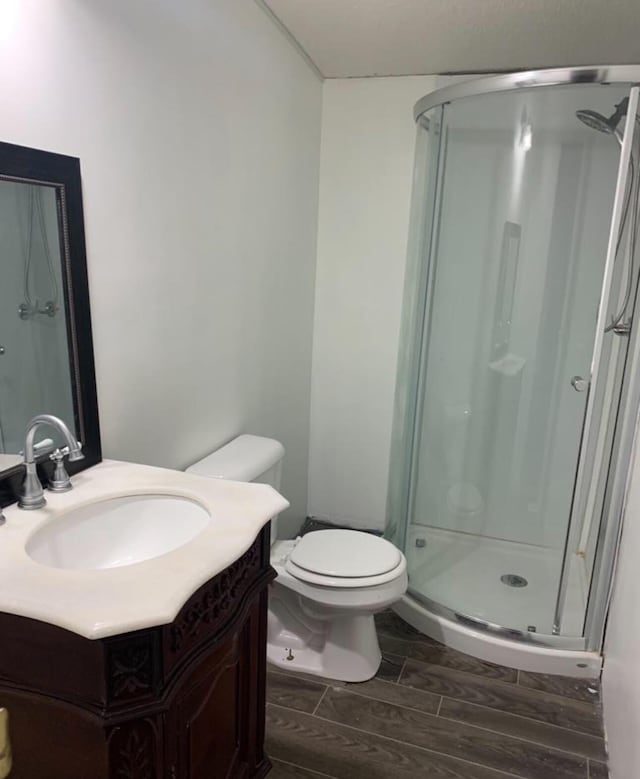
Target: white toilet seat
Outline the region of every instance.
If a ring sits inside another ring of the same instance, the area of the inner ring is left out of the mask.
[[[280,564],[290,576],[299,581],[321,587],[332,587],[351,590],[379,586],[398,579],[405,573],[407,564],[404,556],[389,541],[358,530],[319,530],[304,536],[296,542],[291,542],[276,555]]]
[[[402,576],[406,569],[406,560],[402,558],[400,564],[392,570],[376,576],[362,577],[341,577],[322,575],[304,569],[298,566],[289,558],[285,564],[285,569],[290,575],[299,580],[316,586],[349,589],[358,589],[378,586],[392,581]]]
[[[319,574],[343,578],[376,576],[392,570],[400,564],[401,554],[395,546],[381,537],[361,531],[334,528],[311,532],[300,538],[289,557],[297,567]]]
[[[324,587],[354,588],[374,587],[394,580],[402,575],[406,569],[406,560],[396,547],[389,542],[377,536],[359,531],[344,529],[329,529],[309,533],[298,541],[286,557],[285,568],[289,574],[299,580]]]

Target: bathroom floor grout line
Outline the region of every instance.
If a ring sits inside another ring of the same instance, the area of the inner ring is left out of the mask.
[[[395,684],[399,684],[400,678],[401,678],[405,668],[408,658],[404,656],[404,659],[402,663],[397,677],[394,682]]]
[[[471,660],[477,659],[480,663],[484,662],[490,667],[516,672],[516,678],[512,681],[473,671],[465,670],[461,672],[485,679],[494,679],[502,683],[516,686],[519,682],[519,670],[488,661],[485,661],[469,656]],[[440,648],[444,647],[450,649],[445,645],[441,645],[437,642],[405,639],[384,629],[377,632],[380,637],[415,645],[432,647],[436,646]],[[405,661],[410,660],[452,670],[459,670],[447,665],[432,662],[410,655],[404,655],[400,652],[393,652],[389,651],[389,654],[394,654],[405,657]]]
[[[538,725],[542,725],[575,735],[591,739],[597,742],[603,742],[603,736],[573,727],[555,724],[545,720],[500,709],[484,704],[474,702],[465,698],[456,698],[448,695],[436,693],[406,684],[399,683],[406,663],[410,658],[406,658],[397,681],[381,679],[377,680],[390,684],[396,685],[401,688],[406,687],[419,693],[423,693],[430,696],[435,696],[439,695],[440,699],[436,714],[399,703],[391,703],[387,700],[363,690],[358,689],[359,685],[353,684],[338,687],[337,689],[348,691],[358,696],[397,706],[407,710],[434,716],[441,716],[440,712],[445,699],[449,700],[455,703],[463,703],[474,707],[486,709]],[[489,729],[482,726],[471,725],[475,727],[546,748],[557,749],[540,742],[507,733],[502,731]],[[605,762],[594,758],[588,758],[582,753],[560,749],[558,751],[598,762]],[[331,684],[324,682],[325,689],[312,713],[314,715]],[[588,707],[592,705],[587,702],[565,696],[555,695],[577,703],[581,703]],[[282,671],[280,675],[296,678],[295,672]],[[467,724],[463,719],[459,720],[449,717],[441,717],[452,721]],[[535,692],[540,692],[542,697],[542,691],[531,690]],[[277,674],[280,669],[273,671]],[[323,682],[317,682],[320,686]],[[525,688],[528,692],[530,688]]]
[[[333,720],[317,715],[310,715],[319,720],[323,721],[335,726],[343,727],[377,738],[388,740],[401,745],[417,749],[430,754],[435,754],[449,759],[456,760],[467,765],[471,765],[485,769],[489,769],[510,779],[529,779],[522,774],[515,774],[497,769],[484,763],[480,763],[455,755],[401,740],[396,738],[360,728],[356,726]],[[305,713],[294,709],[276,704],[268,704],[273,707],[284,709],[296,714]]]
[[[575,704],[584,706],[586,710],[594,710],[598,707],[596,702],[585,701],[555,692],[551,692],[528,687],[523,685],[517,685],[513,682],[507,682],[501,679],[482,675],[469,671],[454,668],[413,658],[407,658],[407,660],[418,664],[427,668],[433,668],[453,672],[460,675],[464,678],[479,679],[485,682],[494,684],[499,688],[501,687],[512,690],[517,686],[521,687],[522,691],[530,694],[537,698],[544,700],[554,700],[560,705],[569,702]],[[404,682],[404,686],[413,686]]]
[[[521,686],[525,689],[534,692],[544,692],[533,687],[529,687],[521,684],[520,679],[521,670],[486,661],[478,660],[496,668],[508,671],[515,671],[516,677],[513,681],[470,670],[457,669],[440,663],[434,662],[410,655],[404,655],[405,660],[403,666],[410,660],[416,662],[444,669],[456,671],[479,678],[489,680],[493,680],[502,684],[514,686]],[[420,646],[447,646],[445,645],[439,645],[438,642],[414,640],[407,639],[392,633],[387,629],[378,630],[378,636],[393,640]],[[584,703],[590,702],[559,693],[549,693]],[[399,656],[403,656],[401,652],[389,652],[389,654],[396,654]],[[471,656],[471,660],[476,659]]]
[[[311,712],[311,716],[316,716],[316,713],[326,694],[329,689],[329,685],[326,685],[312,713]]]
[[[323,777],[323,779],[337,779],[333,776],[322,772],[320,772],[313,768],[295,763],[275,757],[272,757],[272,760],[294,768],[298,768],[315,774],[320,777]]]
[[[419,657],[410,656],[406,656],[402,668],[401,675],[409,661],[436,668],[463,674],[478,679],[496,682],[513,688],[519,686],[526,690],[536,693],[544,693],[535,688],[519,684],[518,677],[513,681],[480,673],[470,670],[456,668],[452,666],[426,660]],[[590,703],[590,702],[557,693],[545,693],[554,695],[576,701],[580,703]],[[507,669],[510,670],[518,670],[516,669]]]
[[[546,725],[550,727],[556,728],[561,731],[565,731],[570,733],[588,737],[600,741],[604,742],[604,737],[596,734],[578,729],[556,724],[549,721],[528,716],[514,713],[483,704],[473,702],[464,698],[456,698],[443,694],[441,698],[459,703],[463,703],[480,708],[489,709],[490,711],[502,713],[506,716],[513,717],[533,723]],[[406,685],[401,685],[420,692],[425,692],[432,695],[437,695],[435,693]],[[412,708],[404,706],[402,708]],[[356,693],[364,695],[364,693]]]
[[[550,746],[547,744],[524,737],[514,735],[506,732],[485,727],[481,725],[474,724],[451,717],[443,716],[440,711],[445,699],[455,702],[460,702],[457,700],[441,694],[436,713],[429,712],[409,706],[398,703],[391,703],[387,700],[358,691],[348,687],[339,687],[338,690],[342,692],[349,692],[355,695],[396,707],[423,715],[439,717],[440,719],[480,730],[535,746],[555,752],[579,758],[586,761],[590,759],[596,762],[602,762],[589,757],[583,754],[562,748]],[[569,733],[586,736],[596,739],[599,737],[579,731],[572,730],[540,721],[518,715],[513,715],[507,712],[502,712],[509,716],[517,717],[538,724],[546,724],[550,727],[554,727],[561,731],[568,731]],[[461,701],[477,707],[480,704],[475,704],[465,701]],[[435,695],[432,693],[426,693],[430,695]],[[293,711],[299,711],[294,709],[289,709]]]
[[[535,723],[542,724],[555,728],[559,730],[592,738],[600,741],[604,741],[603,736],[595,734],[591,732],[581,730],[575,727],[570,727],[556,724],[543,719],[539,719],[530,716],[519,714],[478,703],[462,698],[454,698],[443,694],[443,697],[456,702],[463,702],[471,706],[483,708],[502,713],[508,716]]]
[[[603,737],[589,732],[549,722],[545,720],[514,713],[471,701],[464,698],[455,698],[441,693],[437,710],[435,714],[410,706],[399,703],[392,703],[363,689],[359,689],[359,684],[349,686],[338,686],[337,689],[346,691],[359,696],[423,714],[434,716],[441,716],[440,712],[445,699],[457,703],[462,703],[475,707],[485,709],[534,724],[547,726],[558,730],[560,734],[564,732],[592,739],[597,742],[603,742]],[[546,748],[555,749],[564,753],[592,760],[596,762],[604,762],[593,758],[588,758],[584,755],[573,751],[548,746],[541,742],[513,735],[499,730],[495,730],[476,725],[469,725],[485,730]],[[438,693],[386,680],[378,680],[390,684],[395,684],[401,688],[407,688],[429,696],[436,696]],[[315,714],[331,684],[325,684],[325,688],[311,715]],[[442,719],[468,724],[463,720],[443,716]],[[295,672],[279,674],[295,678]],[[299,710],[286,706],[295,712]]]
[[[572,701],[589,705],[598,705],[592,701],[566,694],[551,691],[543,690],[523,684],[521,680],[521,669],[510,668],[507,666],[500,666],[486,661],[489,665],[493,665],[511,671],[515,671],[517,677],[513,681],[480,673],[470,670],[454,668],[450,666],[406,654],[402,668],[403,671],[407,662],[411,661],[447,670],[455,671],[485,680],[490,680],[514,687],[516,686],[533,693],[540,694],[541,696],[552,695]],[[411,642],[387,631],[388,630],[379,631],[379,635],[394,640],[400,640],[410,643],[415,643],[419,645],[423,643],[428,646],[432,646],[431,643],[417,641]],[[598,681],[594,679],[589,681]]]
[[[512,739],[558,753],[580,758],[588,763],[591,758],[583,754],[579,753],[563,748],[550,746],[546,744],[528,738],[499,731],[479,725],[468,723],[463,720],[459,720],[441,715],[439,715],[442,720],[477,728],[480,730],[502,736],[507,738]],[[575,731],[570,731],[581,735],[585,735]]]

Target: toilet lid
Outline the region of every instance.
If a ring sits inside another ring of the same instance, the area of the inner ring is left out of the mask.
[[[311,532],[302,537],[291,553],[289,559],[298,567],[310,572],[321,575],[348,578],[369,577],[381,575],[398,567],[402,559],[401,553],[389,542],[377,536],[361,531],[336,529]]]

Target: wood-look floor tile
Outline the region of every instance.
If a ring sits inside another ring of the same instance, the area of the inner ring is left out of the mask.
[[[431,714],[437,713],[441,700],[441,696],[375,678],[367,682],[348,684],[343,687],[351,693],[414,709]]]
[[[449,756],[469,760],[489,768],[514,774],[525,779],[584,779],[587,771],[586,759],[564,753],[472,726],[356,695],[342,688],[329,688],[323,698],[315,715],[340,724],[354,727],[367,732],[445,754]]]
[[[441,696],[415,689],[376,677],[366,682],[356,683],[347,683],[290,672],[282,673],[270,670],[267,676],[267,700],[272,703],[312,713],[327,686],[347,689],[356,694],[417,709],[429,713],[436,713],[440,704]]]
[[[582,702],[547,693],[540,692],[517,685],[502,682],[415,661],[408,659],[401,675],[399,683],[455,699],[469,702],[537,720],[565,728],[600,737],[602,733],[602,726],[598,708]]]
[[[267,701],[285,706],[290,708],[309,713],[313,712],[326,689],[324,684],[291,675],[269,671],[267,675]]]
[[[532,689],[555,694],[595,704],[599,703],[599,681],[594,679],[582,679],[521,671],[519,677],[519,684]]]
[[[267,708],[267,751],[272,758],[296,764],[312,765],[315,770],[338,779],[443,779],[508,779],[509,775],[478,765],[356,729],[299,712],[269,704]],[[552,779],[550,774],[544,779]]]
[[[416,659],[429,658],[423,661],[442,665],[493,678],[499,678],[504,681],[516,682],[518,672],[514,669],[479,659],[457,651],[438,642],[426,636],[405,622],[391,610],[386,610],[376,615],[376,627],[380,641],[392,646],[392,640],[399,640],[398,647],[404,650],[407,657],[412,657]],[[415,647],[418,643],[422,647]]]
[[[403,656],[396,655],[391,653],[384,653],[382,659],[380,667],[375,678],[382,679],[388,681],[397,682],[406,658]]]
[[[607,765],[604,763],[589,760],[589,779],[609,779],[609,771]]]
[[[594,736],[557,727],[553,725],[482,706],[444,697],[438,716],[448,718],[540,744],[544,746],[561,750],[597,760],[606,760],[604,739]]]
[[[414,640],[431,642],[432,640],[424,635],[404,621],[396,613],[389,609],[378,613],[375,616],[376,629],[379,635],[383,633],[393,637],[409,640]]]
[[[272,760],[272,770],[268,773],[269,779],[334,779],[334,777],[294,765],[273,759]]]
[[[473,674],[484,677],[513,683],[517,682],[517,670],[483,661],[427,639],[423,640],[398,638],[381,632],[378,639],[383,653],[390,652],[423,662]]]

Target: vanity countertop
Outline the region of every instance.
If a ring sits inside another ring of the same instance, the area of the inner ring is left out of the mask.
[[[0,454],[0,471],[6,470],[14,467],[19,465],[23,463],[23,456],[16,454]]]
[[[74,489],[65,493],[45,492],[47,505],[40,510],[24,511],[13,505],[5,508],[6,523],[0,527],[0,611],[22,616],[56,625],[91,639],[96,639],[171,622],[188,599],[200,586],[233,563],[249,549],[259,531],[271,518],[290,504],[270,486],[205,478],[178,471],[116,461],[106,461],[73,476]],[[130,565],[97,570],[70,570],[50,567],[31,560],[25,549],[28,540],[39,528],[71,510],[101,501],[124,496],[159,494],[184,497],[203,506],[214,519],[201,533],[184,545],[160,556]]]

